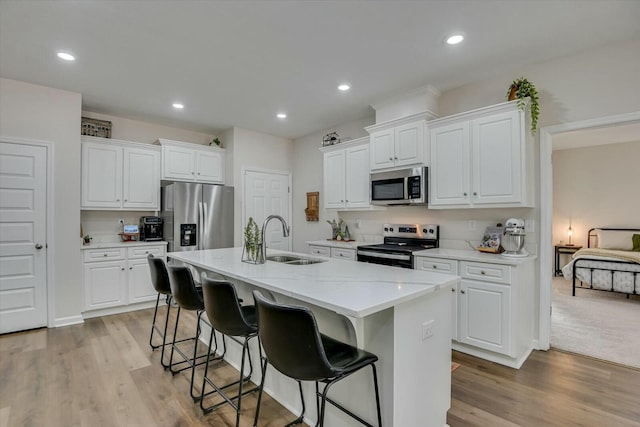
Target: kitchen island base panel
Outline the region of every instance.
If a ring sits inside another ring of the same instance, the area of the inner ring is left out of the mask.
[[[383,421],[384,426],[418,425],[428,427],[440,427],[446,425],[446,413],[450,406],[450,341],[451,317],[448,309],[451,305],[452,293],[448,287],[423,297],[415,299],[358,320],[362,335],[357,340],[352,323],[348,319],[329,310],[276,293],[271,293],[279,303],[307,306],[313,311],[321,332],[354,345],[358,342],[361,347],[377,355],[379,359],[377,363]],[[376,412],[373,383],[370,370],[364,369],[332,387],[329,396],[376,426]],[[268,369],[265,384],[265,391],[294,414],[292,419],[300,413],[301,407],[297,383],[274,369]],[[317,417],[315,405],[315,388],[313,382],[303,382],[303,392],[307,406],[305,422],[310,425],[315,425]],[[325,424],[334,427],[348,427],[361,425],[328,404],[325,416]],[[239,297],[244,299],[245,304],[253,302],[251,292],[259,287],[238,280],[226,278],[235,284]],[[226,360],[238,370],[240,365],[241,347],[228,340]],[[422,340],[422,325],[433,320],[433,336]],[[258,356],[257,343],[252,343],[250,349],[256,361]],[[253,382],[260,382],[262,371],[255,368]],[[203,324],[203,336],[207,336],[206,325]]]

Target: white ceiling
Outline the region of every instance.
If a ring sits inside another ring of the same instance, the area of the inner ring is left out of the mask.
[[[599,46],[640,37],[640,0],[488,1],[164,1],[104,0],[66,1],[0,0],[0,76],[82,93],[84,110],[138,119],[210,133],[236,126],[290,138],[295,138],[372,114],[369,106],[394,95],[429,84],[443,91],[499,73],[521,70],[524,66]],[[467,38],[461,45],[449,46],[442,42],[453,31],[463,31]],[[78,59],[68,64],[55,57],[56,50],[68,50]],[[343,94],[335,88],[344,81],[351,83],[352,90]],[[170,104],[179,101],[186,105],[183,111],[175,111]],[[274,116],[281,110],[290,116],[283,121]]]

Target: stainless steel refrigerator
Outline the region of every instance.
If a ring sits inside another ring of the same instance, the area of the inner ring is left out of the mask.
[[[226,186],[194,183],[175,182],[162,187],[161,216],[164,220],[164,236],[168,243],[168,252],[188,251],[234,247],[234,188]]]

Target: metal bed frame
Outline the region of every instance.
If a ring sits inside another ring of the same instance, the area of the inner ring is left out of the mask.
[[[582,261],[602,261],[602,259],[585,258],[575,259],[572,269],[573,275],[573,285],[572,296],[575,296],[576,288],[622,293],[627,295],[628,300],[632,294],[636,295],[640,294],[640,284],[638,279],[640,272],[636,272],[625,270],[619,270],[612,268],[594,267],[579,265]],[[619,272],[629,273],[634,275],[634,285],[632,293],[617,291],[613,289],[614,279],[614,273]],[[611,289],[597,289],[593,288],[593,270],[606,271],[611,271]],[[587,246],[590,249],[592,239],[597,237],[595,230],[616,231],[636,231],[640,232],[640,229],[630,228],[593,228],[588,231]],[[589,287],[583,286],[583,282],[580,280],[580,286],[576,286],[576,272],[577,268],[589,269],[590,276]],[[606,263],[613,263],[630,265],[635,263],[630,261],[618,260],[607,260]]]

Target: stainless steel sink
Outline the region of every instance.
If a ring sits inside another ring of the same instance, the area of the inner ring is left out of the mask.
[[[271,261],[283,263],[290,265],[308,265],[312,264],[325,262],[325,260],[319,259],[304,258],[296,256],[286,255],[272,255],[266,257],[266,260]]]

